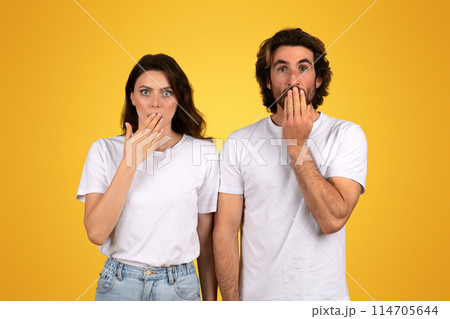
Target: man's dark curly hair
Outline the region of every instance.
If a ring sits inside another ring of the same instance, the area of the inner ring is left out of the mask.
[[[331,80],[332,74],[326,55],[324,43],[319,39],[310,35],[299,28],[293,29],[285,29],[280,31],[270,38],[265,40],[261,45],[257,54],[256,71],[256,77],[261,90],[261,94],[263,99],[263,103],[268,109],[270,106],[270,112],[275,113],[277,108],[272,91],[266,86],[270,78],[271,60],[274,52],[281,46],[302,46],[307,48],[313,52],[315,64],[314,65],[316,76],[322,80],[321,86],[317,88],[314,96],[312,102],[314,109],[323,103],[323,98],[328,95],[328,87]]]

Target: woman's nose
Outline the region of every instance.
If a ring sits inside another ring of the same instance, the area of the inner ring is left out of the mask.
[[[159,94],[155,94],[154,93],[153,98],[151,102],[151,106],[154,107],[160,107],[161,105],[161,98]]]

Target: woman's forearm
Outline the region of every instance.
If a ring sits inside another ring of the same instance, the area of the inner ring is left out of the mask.
[[[199,272],[203,298],[204,301],[217,301],[217,281],[215,273],[214,257],[213,252],[212,239],[212,235],[208,243],[201,246],[201,253],[197,260]]]
[[[135,168],[126,167],[125,161],[122,160],[111,183],[104,195],[85,213],[85,225],[90,241],[98,245],[102,245],[106,239],[110,234],[116,225],[119,219],[126,201],[130,187],[134,177],[135,172]],[[86,210],[88,209],[88,205],[86,205]]]

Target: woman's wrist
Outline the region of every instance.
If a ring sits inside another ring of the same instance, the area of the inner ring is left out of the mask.
[[[119,165],[119,169],[123,170],[124,171],[134,175],[134,174],[136,170],[136,165],[130,166],[127,163],[125,158],[123,158]]]

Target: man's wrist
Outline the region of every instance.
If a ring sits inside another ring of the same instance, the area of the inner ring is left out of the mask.
[[[230,290],[223,292],[221,290],[222,298],[225,301],[239,301],[240,299],[238,289],[230,289]]]
[[[292,166],[301,166],[306,163],[309,162],[314,162],[314,161],[311,155],[307,146],[306,142],[302,142],[304,143],[300,145],[289,145],[288,148],[288,152],[289,156]]]

